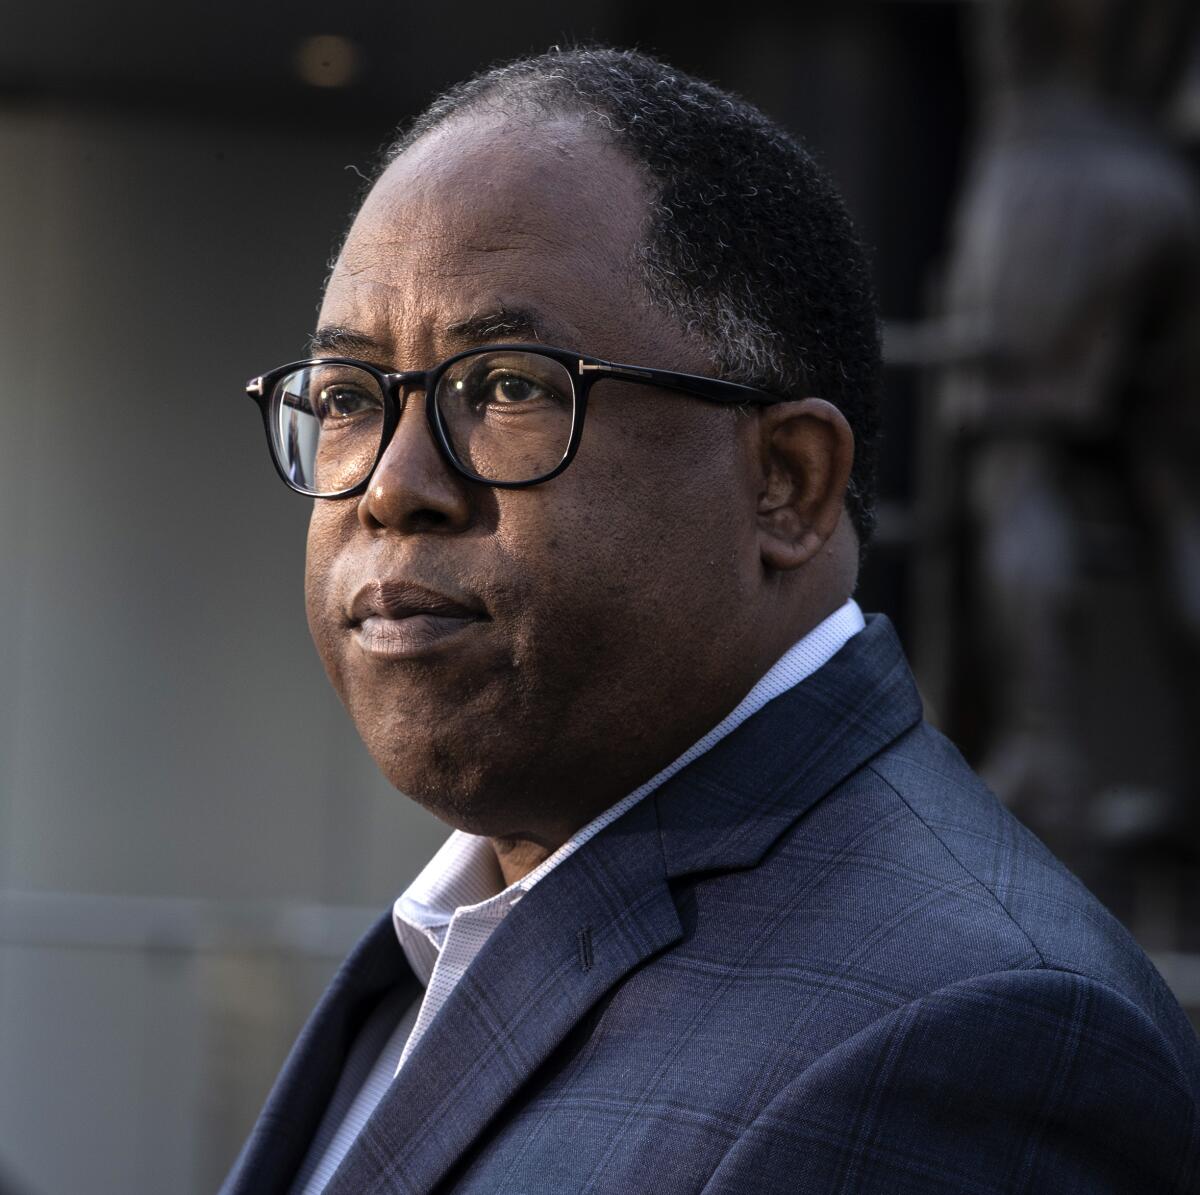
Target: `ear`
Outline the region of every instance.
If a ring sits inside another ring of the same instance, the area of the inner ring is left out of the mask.
[[[816,555],[832,537],[843,512],[844,498],[854,458],[854,435],[839,409],[823,399],[812,398],[773,405],[762,410],[760,452],[762,479],[757,511],[761,559],[766,567],[783,570],[798,568]]]

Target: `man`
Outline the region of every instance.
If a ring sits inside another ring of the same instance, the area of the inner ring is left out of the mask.
[[[1200,1175],[1200,1046],[1157,974],[1123,930],[980,786],[952,747],[927,725],[895,634],[882,616],[865,623],[851,597],[870,516],[879,360],[875,311],[862,253],[839,201],[801,148],[748,106],[637,54],[576,50],[502,67],[441,98],[398,144],[354,221],[327,286],[311,359],[252,381],[280,475],[314,500],[307,561],[307,613],[320,655],[372,755],[391,782],[457,831],[341,969],[296,1046],[225,1188],[226,1192],[364,1192],[1187,1191]]]

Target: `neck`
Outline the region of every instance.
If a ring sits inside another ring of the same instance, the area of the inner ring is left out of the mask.
[[[506,887],[511,886],[534,870],[569,838],[569,833],[561,842],[554,844],[518,836],[495,837],[488,840],[496,856]]]

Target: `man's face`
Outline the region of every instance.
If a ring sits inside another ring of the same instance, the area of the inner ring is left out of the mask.
[[[757,675],[744,650],[762,570],[755,539],[754,419],[703,401],[609,381],[593,387],[579,453],[562,476],[528,489],[502,490],[467,481],[442,459],[430,435],[420,392],[410,394],[398,428],[361,499],[315,501],[308,540],[306,598],[310,628],[327,671],[378,765],[392,783],[453,825],[489,836],[566,834],[675,757],[735,704]],[[380,179],[357,217],[326,291],[318,326],[348,330],[358,338],[333,352],[365,358],[386,369],[423,369],[474,343],[529,340],[534,331],[487,321],[519,312],[536,320],[547,344],[624,362],[711,374],[702,350],[643,297],[630,265],[647,209],[641,178],[624,156],[574,120],[518,123],[480,116],[459,119],[414,144]]]

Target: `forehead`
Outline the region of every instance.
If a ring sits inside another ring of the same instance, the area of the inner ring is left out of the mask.
[[[327,289],[320,322],[363,330],[403,357],[445,348],[443,330],[482,312],[511,309],[540,313],[547,327],[587,341],[568,345],[599,353],[613,349],[614,323],[627,323],[634,296],[632,261],[647,212],[647,191],[633,162],[595,131],[574,118],[526,119],[486,115],[458,117],[418,141],[389,166],[367,197],[352,226]]]

